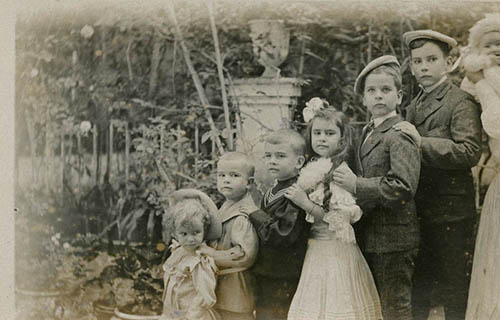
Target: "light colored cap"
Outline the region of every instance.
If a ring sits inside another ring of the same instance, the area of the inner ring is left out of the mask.
[[[361,71],[356,79],[354,86],[354,92],[358,94],[362,94],[364,87],[364,81],[367,75],[373,70],[383,65],[389,65],[393,64],[400,68],[400,65],[396,57],[391,55],[384,55],[373,60]]]
[[[210,226],[208,231],[204,238],[204,239],[209,240],[214,240],[220,238],[222,231],[222,224],[220,219],[218,215],[218,209],[216,205],[208,195],[201,191],[194,189],[181,189],[174,192],[170,197],[170,205],[173,206],[177,203],[183,200],[189,199],[193,199],[197,200],[208,210],[211,220]]]
[[[428,39],[437,41],[442,42],[446,44],[451,48],[455,47],[457,44],[456,40],[444,34],[431,30],[416,30],[414,31],[410,31],[403,34],[403,40],[408,47],[411,42],[418,39]]]

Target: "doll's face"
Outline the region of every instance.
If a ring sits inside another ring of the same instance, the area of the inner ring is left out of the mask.
[[[175,237],[181,246],[187,250],[193,252],[200,247],[203,242],[204,236],[204,226],[203,222],[201,218],[196,218],[189,221],[182,221],[176,226],[175,231]]]
[[[483,35],[479,43],[479,49],[481,54],[486,55],[490,58],[495,65],[500,65],[500,31],[489,32]]]

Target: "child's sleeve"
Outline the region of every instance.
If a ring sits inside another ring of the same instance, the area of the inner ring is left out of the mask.
[[[217,268],[212,258],[207,256],[200,256],[201,262],[195,266],[192,271],[192,275],[193,283],[198,295],[197,302],[193,301],[193,305],[198,305],[195,307],[209,308],[216,304],[216,296],[215,292],[216,284],[216,275]]]
[[[294,244],[304,228],[306,228],[305,213],[290,201],[286,200],[282,200],[281,202],[270,208],[267,209],[272,211],[272,215],[261,209],[250,214],[250,219],[255,227],[260,240],[270,246],[283,247],[288,247]]]
[[[484,71],[485,79],[482,80],[476,83],[476,92],[482,107],[481,122],[486,133],[491,137],[498,139],[500,139],[500,100],[499,96],[500,92],[500,67],[492,67]]]
[[[410,136],[400,131],[391,130],[387,134],[389,139],[386,144],[389,153],[390,169],[384,176],[366,178],[362,177],[358,177],[356,183],[356,199],[361,203],[364,210],[369,209],[379,204],[386,206],[400,205],[401,201],[409,200],[415,195],[418,184],[420,173],[420,153],[418,147]]]
[[[248,268],[252,266],[255,262],[258,250],[258,246],[259,242],[257,234],[255,229],[250,221],[247,217],[243,216],[236,216],[230,232],[231,241],[234,246],[240,246],[244,253],[244,256],[239,259],[231,261],[227,267],[239,267]]]
[[[481,135],[480,110],[473,97],[462,91],[458,97],[450,97],[449,103],[452,109],[452,113],[450,123],[442,123],[438,130],[449,130],[450,134],[450,138],[427,136],[422,136],[421,142],[422,158],[422,162],[425,166],[450,170],[457,169],[471,168],[476,165],[479,160],[481,154],[480,139]]]
[[[357,204],[352,194],[333,183],[330,183],[330,190],[332,193],[329,204],[329,211],[325,213],[323,220],[328,223],[329,230],[335,231],[336,238],[344,242],[349,243],[355,242],[355,234],[351,224],[357,222],[361,217],[362,213],[360,208]]]

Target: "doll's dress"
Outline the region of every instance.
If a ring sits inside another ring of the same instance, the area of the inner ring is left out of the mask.
[[[217,320],[221,318],[218,315],[212,308],[216,301],[215,289],[217,268],[212,257],[200,254],[198,251],[194,253],[188,251],[174,241],[170,248],[172,253],[163,265],[164,275],[163,312],[160,320]]]
[[[293,299],[288,315],[288,320],[359,319],[382,319],[380,302],[373,278],[368,266],[355,240],[354,231],[351,224],[359,220],[361,216],[361,211],[351,194],[333,183],[329,184],[332,194],[329,204],[329,210],[321,221],[309,215],[305,219],[312,224],[311,233],[298,287]],[[309,199],[322,206],[324,197],[324,184],[320,183],[314,191],[309,194]]]
[[[478,232],[476,240],[466,316],[466,320],[500,319],[500,188],[500,86],[500,68],[492,67],[484,71],[486,82],[482,81],[474,86],[465,78],[461,87],[465,90],[480,99],[482,110],[481,119],[484,130],[488,136],[488,143],[493,160],[488,163],[493,163],[496,173],[489,186],[482,207]]]

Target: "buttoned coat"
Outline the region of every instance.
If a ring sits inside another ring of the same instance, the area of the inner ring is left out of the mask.
[[[419,239],[419,231],[415,205],[413,198],[417,189],[420,170],[420,154],[416,143],[406,134],[392,127],[403,119],[399,115],[387,119],[374,129],[363,144],[364,133],[356,146],[356,172],[358,176],[356,184],[356,200],[364,212],[360,221],[355,225],[357,237],[361,249],[365,252],[381,253],[402,251],[417,248]]]
[[[421,148],[422,160],[422,167],[418,190],[415,198],[419,217],[425,222],[437,222],[456,221],[474,216],[474,189],[471,168],[477,164],[481,154],[481,135],[480,108],[472,96],[454,85],[450,81],[446,81],[435,89],[417,105],[418,98],[414,99],[406,108],[406,120],[415,125],[422,138]]]

